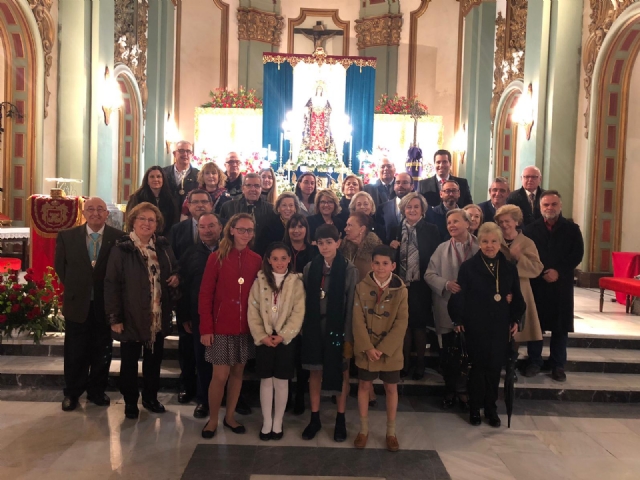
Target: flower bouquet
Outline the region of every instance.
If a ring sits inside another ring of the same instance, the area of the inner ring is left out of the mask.
[[[49,267],[41,280],[35,280],[32,268],[28,269],[24,279],[26,283],[20,283],[18,277],[18,271],[13,270],[4,275],[0,275],[0,330],[5,337],[10,337],[13,332],[21,333],[26,332],[33,335],[34,341],[37,345],[45,333],[52,328],[58,331],[64,330],[64,320],[60,315],[61,299],[62,295],[53,268]]]
[[[346,167],[344,164],[335,153],[319,151],[301,150],[296,159],[290,162],[288,166],[291,170],[296,170],[302,167],[306,167],[308,170],[320,172],[327,172],[346,173],[347,171]]]
[[[394,97],[390,97],[386,94],[382,94],[375,108],[375,113],[380,114],[389,114],[410,115],[415,118],[418,118],[424,115],[428,115],[428,107],[419,101],[416,96],[409,98],[402,96],[400,96],[396,93]]]
[[[237,93],[230,90],[219,88],[209,92],[211,100],[200,106],[203,108],[243,108],[258,109],[263,107],[263,100],[257,96],[254,89],[247,89],[242,86],[240,86]]]

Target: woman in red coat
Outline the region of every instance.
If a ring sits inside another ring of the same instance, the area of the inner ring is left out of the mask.
[[[210,420],[203,429],[202,438],[212,438],[216,432],[219,411],[225,387],[228,380],[227,393],[226,414],[223,424],[235,433],[245,433],[245,427],[237,422],[233,417],[242,386],[243,372],[246,361],[255,357],[255,350],[247,319],[248,298],[253,283],[261,267],[262,259],[248,248],[254,236],[255,223],[252,215],[241,213],[233,216],[225,227],[222,239],[218,250],[209,256],[202,280],[199,296],[199,307],[201,342],[206,348],[205,359],[214,365],[212,379],[209,389]]]

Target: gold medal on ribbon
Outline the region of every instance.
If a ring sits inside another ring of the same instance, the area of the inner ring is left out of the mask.
[[[496,302],[500,302],[502,298],[500,294],[498,293],[494,295],[494,299]]]
[[[278,311],[278,307],[277,306],[273,306],[272,308],[272,312],[276,313]]]
[[[96,263],[96,261],[94,260],[91,261],[91,266],[94,267],[95,267]]]
[[[325,292],[322,288],[320,291],[320,299],[324,299],[325,297]]]
[[[185,194],[185,191],[182,189],[178,192],[180,196],[181,194],[181,196]]]
[[[243,285],[245,281],[243,277],[240,277],[238,280],[238,284],[242,285],[242,283]]]

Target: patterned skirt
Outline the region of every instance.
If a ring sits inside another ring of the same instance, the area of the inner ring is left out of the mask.
[[[221,335],[215,334],[214,341],[212,346],[206,347],[205,356],[206,361],[215,365],[223,365],[232,366],[238,364],[246,364],[249,359],[255,358],[255,346],[251,334],[229,335]]]

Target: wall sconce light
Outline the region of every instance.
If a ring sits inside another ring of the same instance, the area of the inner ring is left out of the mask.
[[[105,79],[105,90],[102,109],[104,114],[105,125],[109,125],[111,112],[123,106],[122,94],[117,81],[111,76],[108,66],[106,66],[104,75]]]
[[[532,94],[532,84],[530,83],[526,92],[523,92],[520,96],[512,114],[512,122],[522,126],[525,128],[526,139],[530,140],[532,128],[534,124],[534,108]]]
[[[166,152],[167,154],[171,153],[171,146],[180,140],[180,134],[174,119],[171,118],[171,113],[168,113],[166,122],[165,127],[165,136]]]
[[[461,127],[458,131],[454,137],[452,144],[452,149],[459,157],[461,161],[461,164],[464,164],[468,140],[468,136],[466,130],[466,125],[463,123]]]

